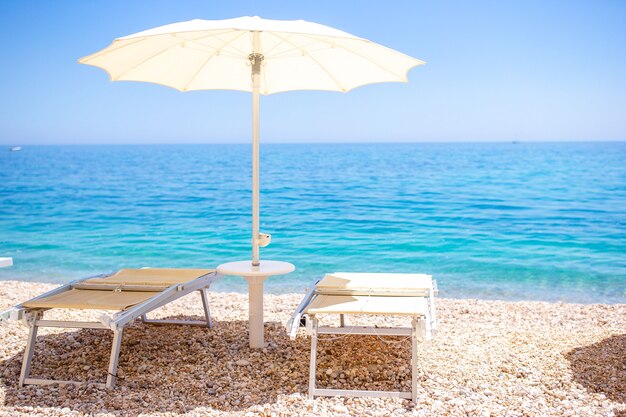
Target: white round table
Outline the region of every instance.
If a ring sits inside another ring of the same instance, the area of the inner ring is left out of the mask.
[[[249,293],[249,342],[251,348],[264,348],[264,342],[263,299],[263,283],[266,278],[270,276],[287,274],[295,270],[295,266],[287,262],[267,260],[261,260],[259,266],[252,266],[252,260],[246,260],[222,264],[217,267],[217,272],[221,274],[228,275],[241,276],[248,281]]]

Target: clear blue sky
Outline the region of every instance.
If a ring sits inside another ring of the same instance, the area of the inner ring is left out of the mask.
[[[0,47],[3,55],[0,70],[0,144],[183,143],[250,142],[250,95],[242,92],[210,91],[182,93],[156,85],[127,82],[110,83],[103,70],[77,64],[77,59],[107,46],[114,38],[164,24],[196,18],[218,19],[252,15],[276,19],[302,19],[329,25],[369,39],[426,61],[428,65],[411,70],[409,84],[393,83],[366,86],[346,94],[326,92],[289,92],[262,98],[261,141],[266,142],[476,141],[544,140],[626,140],[626,2],[621,0],[557,1],[227,1],[33,1],[3,0],[0,4]]]

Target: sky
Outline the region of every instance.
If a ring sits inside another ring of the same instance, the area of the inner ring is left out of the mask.
[[[408,83],[388,83],[365,86],[347,93],[309,91],[281,93],[261,98],[261,141],[269,143],[351,142],[604,141],[626,140],[626,2],[621,0],[433,1],[331,1],[212,1],[208,0],[130,1],[41,1],[0,0],[0,145],[67,144],[249,143],[251,133],[251,94],[231,91],[199,91],[183,93],[158,85],[130,82],[110,82],[104,70],[77,64],[77,59],[106,47],[115,38],[165,24],[194,19],[223,19],[248,15],[274,19],[302,19],[331,26],[400,51],[428,62],[410,71]]]

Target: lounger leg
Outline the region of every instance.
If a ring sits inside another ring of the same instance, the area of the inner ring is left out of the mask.
[[[310,360],[309,381],[309,394],[308,396],[310,400],[314,400],[314,395],[316,383],[316,364],[317,342],[318,319],[313,315],[310,319],[311,319],[312,323],[311,344]]]
[[[160,325],[188,325],[201,326],[211,328],[213,327],[213,320],[210,313],[210,309],[209,305],[207,289],[203,288],[198,290],[201,296],[205,318],[205,320],[189,320],[167,319],[150,319],[147,317],[147,313],[141,315],[141,319],[143,323],[147,324]]]
[[[35,343],[38,331],[38,327],[33,323],[29,330],[29,334],[27,343],[24,354],[19,381],[19,386],[23,388],[25,380],[29,376],[33,353],[35,347]]]
[[[429,313],[430,325],[431,333],[435,333],[437,331],[436,316],[435,304],[434,297],[434,289],[432,288],[430,289],[429,298],[429,305],[430,315]],[[436,282],[434,282],[433,285],[436,286]]]
[[[118,364],[120,350],[123,331],[123,329],[118,330],[114,332],[111,352],[107,378],[106,383],[106,388],[111,389],[115,384],[115,382]]]
[[[210,312],[208,297],[207,293],[206,288],[202,288],[204,289],[199,290],[201,297],[204,310],[205,316],[207,323],[207,327],[212,328],[213,328],[213,321]]]
[[[415,317],[412,321],[412,329],[411,333],[412,345],[411,375],[411,397],[413,402],[415,402],[417,397],[417,377],[418,345],[417,347],[418,335],[417,328],[418,322]]]
[[[345,316],[344,314],[340,314],[339,316],[340,320],[340,327],[345,327]]]
[[[425,340],[429,341],[431,340],[433,335],[432,332],[432,326],[431,328],[432,323],[430,314],[427,314],[419,323],[420,327],[420,331],[421,335]]]

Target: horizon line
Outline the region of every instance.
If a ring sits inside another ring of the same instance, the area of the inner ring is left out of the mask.
[[[261,145],[356,145],[381,144],[489,144],[512,144],[533,143],[538,144],[542,143],[546,144],[551,143],[625,143],[626,139],[584,140],[529,140],[514,139],[510,140],[482,140],[460,141],[449,140],[437,141],[341,141],[335,142],[331,141],[317,142],[261,142]],[[226,141],[222,142],[182,142],[178,143],[174,142],[131,142],[127,143],[105,142],[69,143],[58,142],[56,143],[21,143],[23,144],[12,143],[0,144],[2,146],[10,148],[12,147],[63,146],[192,146],[215,145],[250,145],[251,141]]]

